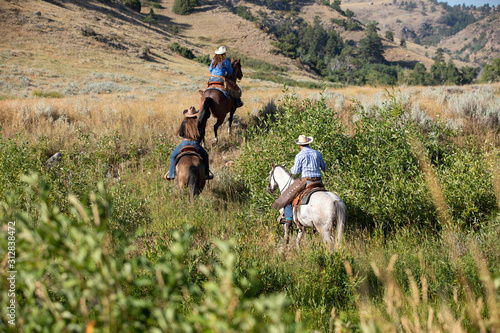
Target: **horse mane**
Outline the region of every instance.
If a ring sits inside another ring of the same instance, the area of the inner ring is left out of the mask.
[[[291,173],[286,169],[284,165],[276,165],[276,168],[279,168],[283,170],[286,174],[287,175],[290,177],[292,177]]]

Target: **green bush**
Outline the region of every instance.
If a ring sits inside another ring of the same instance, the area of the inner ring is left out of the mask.
[[[198,2],[195,0],[175,0],[172,9],[175,14],[182,15],[189,15],[194,7],[198,6]]]
[[[252,21],[256,21],[259,19],[252,15],[251,11],[247,7],[240,5],[234,9],[234,10],[237,15],[247,20]]]
[[[188,59],[194,59],[195,57],[192,51],[189,49],[185,47],[181,46],[177,43],[175,42],[169,45],[169,49],[176,53],[177,53]]]
[[[357,121],[354,135],[348,137],[335,112],[327,107],[324,99],[314,102],[307,99],[300,102],[294,95],[285,95],[277,114],[270,115],[249,129],[246,142],[242,148],[243,152],[237,163],[237,173],[250,192],[250,202],[258,211],[273,214],[270,208],[273,198],[262,191],[267,185],[267,176],[272,162],[278,164],[291,163],[297,153],[293,141],[300,134],[312,135],[315,139],[313,147],[322,153],[329,169],[324,173],[325,184],[342,198],[348,207],[349,224],[363,228],[372,227],[393,230],[404,226],[437,229],[441,227],[427,183],[415,154],[411,138],[416,137],[423,145],[443,185],[444,194],[453,216],[462,228],[484,221],[495,207],[495,198],[490,176],[480,154],[471,151],[469,147],[460,148],[453,145],[449,139],[452,133],[439,123],[427,124],[430,128],[420,128],[409,116],[409,105],[393,93],[388,93],[387,100],[382,107],[366,110],[360,105],[356,106],[355,114]]]
[[[35,90],[31,93],[34,97],[47,98],[60,98],[64,97],[64,95],[58,92],[44,92],[39,90]]]
[[[187,227],[183,233],[174,232],[155,247],[148,246],[145,256],[130,255],[135,248],[134,239],[112,229],[109,224],[113,210],[112,198],[105,190],[103,184],[98,184],[98,192],[90,194],[89,206],[82,204],[73,194],[68,198],[71,203],[71,214],[65,215],[48,201],[50,187],[34,175],[23,179],[29,184],[25,190],[34,194],[33,206],[37,209],[40,220],[36,228],[28,211],[10,209],[6,201],[0,203],[0,216],[4,226],[10,220],[15,227],[11,234],[15,237],[17,278],[16,283],[16,326],[10,326],[4,319],[0,323],[3,332],[18,330],[34,332],[55,331],[83,332],[94,326],[102,331],[145,332],[185,332],[192,326],[207,331],[266,332],[272,331],[301,332],[301,326],[293,323],[293,317],[284,312],[289,302],[283,294],[272,294],[255,297],[243,291],[256,283],[257,276],[251,272],[245,275],[236,274],[235,268],[237,257],[231,243],[218,241],[208,255],[212,255],[211,265],[192,265],[208,254],[192,250],[193,232]],[[10,304],[10,298],[6,292],[0,295],[2,304]],[[7,248],[8,237],[1,237],[0,242],[2,248]],[[9,200],[16,200],[14,195]]]
[[[140,13],[141,11],[141,1],[139,0],[125,0],[124,4],[128,7],[135,11]]]

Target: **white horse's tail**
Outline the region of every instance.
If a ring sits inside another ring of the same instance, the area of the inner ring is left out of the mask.
[[[341,245],[343,237],[345,225],[347,221],[347,209],[345,203],[341,200],[335,200],[334,203],[336,210],[336,221],[337,237],[335,243],[335,249],[339,249]]]

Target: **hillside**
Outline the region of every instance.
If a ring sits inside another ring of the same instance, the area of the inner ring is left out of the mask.
[[[166,93],[173,90],[197,90],[204,85],[207,75],[206,65],[184,58],[168,48],[174,42],[193,51],[195,56],[211,55],[219,45],[224,44],[229,48],[229,55],[243,56],[254,61],[280,66],[280,78],[298,81],[315,81],[321,78],[306,65],[286,57],[272,45],[278,40],[273,33],[262,28],[261,21],[251,22],[235,14],[230,4],[204,0],[191,15],[177,15],[172,12],[173,0],[162,0],[159,8],[154,8],[156,22],[149,24],[142,22],[152,8],[144,6],[139,14],[121,4],[118,0],[99,1],[67,0],[13,0],[0,2],[0,32],[3,37],[0,41],[1,70],[3,77],[0,87],[2,96],[29,96],[34,90],[56,91],[64,95],[75,95],[91,92],[103,92]],[[421,10],[407,11],[387,0],[364,1],[346,0],[342,3],[342,10],[353,10],[356,19],[365,24],[375,19],[379,22],[379,35],[384,36],[386,30],[395,31],[395,42],[383,40],[384,56],[387,60],[410,68],[421,61],[429,70],[438,46],[453,52],[456,67],[476,65],[471,61],[485,62],[498,55],[498,13],[472,25],[455,36],[445,39],[436,47],[416,44],[409,37],[405,48],[398,45],[400,40],[427,24],[433,26],[443,12],[441,5],[423,15]],[[312,25],[317,16],[326,29],[334,28],[344,40],[356,43],[365,36],[363,28],[351,31],[334,23],[346,19],[343,15],[329,6],[312,1],[295,2],[293,14],[299,20]],[[279,23],[290,15],[290,11],[265,7],[262,1],[233,1],[232,5],[245,7],[258,19],[263,15]],[[259,69],[254,67],[245,67],[246,79]],[[426,0],[420,3],[430,9],[432,2]],[[461,52],[467,44],[472,44]]]
[[[27,96],[34,90],[57,91],[69,95],[91,92],[137,92],[136,88],[145,93],[163,93],[178,89],[196,90],[203,86],[207,77],[206,65],[186,59],[170,50],[169,45],[176,42],[192,50],[196,56],[211,54],[221,44],[227,45],[230,51],[288,68],[286,75],[296,78],[313,78],[311,74],[297,67],[293,61],[279,54],[270,54],[269,36],[255,28],[253,24],[223,9],[211,5],[202,6],[195,15],[185,16],[174,15],[171,11],[172,0],[162,2],[163,9],[155,9],[156,23],[149,25],[142,22],[150,8],[144,7],[142,13],[137,13],[118,3],[93,1],[42,1],[38,0],[18,1],[0,2],[0,33],[3,37],[0,41],[1,72],[3,76],[0,88],[2,95]],[[214,18],[220,22],[218,29],[207,30]],[[245,67],[246,74],[252,71]]]
[[[500,13],[489,16],[467,27],[453,36],[446,38],[440,42],[439,46],[451,52],[455,58],[470,62],[481,63],[485,62],[490,63],[492,58],[500,58]]]
[[[499,14],[491,11],[491,14],[485,14],[477,8],[463,9],[459,12],[465,15],[469,14],[480,20],[466,27],[454,35],[440,39],[439,32],[451,28],[441,22],[447,13],[439,2],[428,0],[417,1],[383,0],[342,0],[342,9],[354,11],[356,18],[362,22],[367,23],[374,20],[379,22],[380,33],[383,37],[386,31],[392,31],[397,39],[404,38],[408,41],[414,42],[414,45],[407,44],[409,50],[423,56],[432,57],[437,47],[441,47],[453,57],[459,67],[464,65],[475,66],[484,62],[490,62],[494,58],[499,56],[500,40],[498,33],[500,25]],[[414,8],[406,5],[410,2],[414,4]],[[425,47],[431,42],[434,46]],[[428,68],[426,61],[422,61]],[[483,33],[484,37],[478,40]],[[483,19],[479,18],[486,15]],[[456,16],[451,18],[455,20]],[[477,41],[473,41],[475,37]]]

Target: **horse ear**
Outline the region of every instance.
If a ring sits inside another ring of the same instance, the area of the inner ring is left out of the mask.
[[[231,61],[232,62],[234,62],[234,58],[232,56]]]
[[[238,62],[242,61],[241,60],[241,58],[238,58]]]

